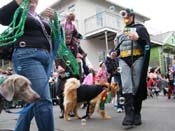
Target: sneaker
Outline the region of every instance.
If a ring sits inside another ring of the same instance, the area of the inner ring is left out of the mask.
[[[65,111],[61,110],[59,116],[60,119],[63,119],[64,117],[64,112]]]
[[[122,113],[123,110],[120,108],[118,108],[117,111],[117,113]]]
[[[119,106],[115,104],[114,103],[114,107],[117,108]]]

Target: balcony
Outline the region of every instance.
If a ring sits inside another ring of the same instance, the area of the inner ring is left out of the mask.
[[[105,11],[100,13],[99,13],[86,19],[85,20],[85,34],[86,38],[91,38],[100,37],[98,38],[103,39],[104,35],[104,32],[108,32],[108,37],[112,39],[113,39],[112,35],[113,36],[119,31],[123,28],[124,24],[122,21],[122,19],[119,15],[109,12]]]

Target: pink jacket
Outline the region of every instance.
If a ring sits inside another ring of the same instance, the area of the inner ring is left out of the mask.
[[[91,73],[89,73],[84,79],[82,84],[85,85],[93,85],[93,74]]]
[[[96,75],[96,82],[98,83],[103,82],[107,82],[108,77],[107,76],[107,71],[101,68],[100,68]]]

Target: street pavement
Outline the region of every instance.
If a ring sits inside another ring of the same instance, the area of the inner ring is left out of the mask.
[[[153,98],[149,98],[143,102],[142,117],[143,124],[140,126],[134,126],[131,128],[127,128],[122,126],[121,123],[124,116],[124,113],[117,113],[115,108],[111,104],[107,104],[106,109],[109,115],[113,117],[109,120],[102,120],[98,113],[94,114],[91,119],[86,120],[86,124],[82,124],[81,120],[78,120],[74,118],[70,118],[72,120],[67,122],[61,119],[59,119],[59,108],[58,106],[54,106],[55,131],[123,131],[127,130],[134,131],[174,131],[175,129],[175,99],[168,100],[167,97],[161,96],[156,97],[156,96]],[[3,112],[2,113],[0,117],[0,129],[8,128],[9,129],[14,129],[16,121],[19,115],[15,114],[10,114]],[[36,123],[33,119],[31,125],[31,130],[29,131],[37,131]],[[81,115],[85,114],[85,110],[80,108],[79,113]],[[12,109],[12,111],[16,111],[20,109],[18,109]]]

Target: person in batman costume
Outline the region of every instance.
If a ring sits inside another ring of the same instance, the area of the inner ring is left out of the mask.
[[[120,13],[123,18],[125,25],[126,25],[122,33],[117,35],[115,39],[116,43],[116,50],[119,50],[120,54],[119,66],[121,67],[121,71],[122,89],[122,93],[125,99],[125,105],[124,103],[125,112],[125,116],[122,122],[123,127],[124,126],[137,125],[141,125],[142,123],[141,117],[142,101],[147,98],[146,81],[147,73],[149,61],[150,51],[150,38],[146,28],[141,24],[136,24],[135,21],[135,14],[132,9],[125,9],[120,12]]]

